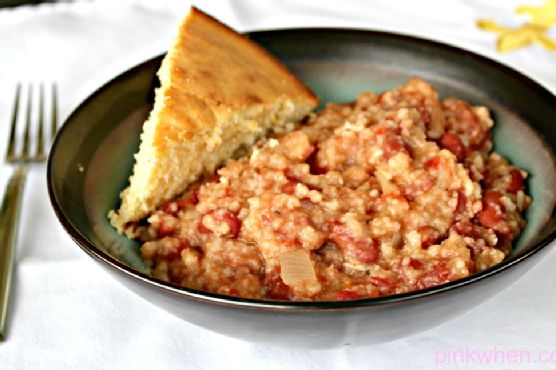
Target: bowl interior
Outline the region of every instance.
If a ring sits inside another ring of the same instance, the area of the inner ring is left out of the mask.
[[[412,76],[421,76],[434,85],[442,97],[455,96],[490,108],[495,121],[494,136],[495,150],[529,172],[528,191],[533,195],[533,202],[527,213],[528,226],[515,247],[513,254],[517,256],[533,248],[543,239],[552,238],[555,231],[554,205],[556,194],[556,170],[553,150],[556,145],[556,98],[538,85],[506,67],[462,50],[419,39],[376,32],[336,30],[287,30],[254,33],[250,36],[274,53],[317,93],[323,103],[353,100],[359,92],[370,90],[378,92],[398,86]],[[108,222],[107,213],[119,205],[119,192],[127,186],[134,161],[133,155],[138,149],[141,127],[152,106],[154,87],[158,84],[155,75],[161,60],[160,56],[129,70],[104,86],[87,99],[68,119],[57,138],[49,159],[49,188],[53,205],[63,225],[89,254],[91,245],[139,272],[147,273],[139,253],[139,244],[118,234]]]

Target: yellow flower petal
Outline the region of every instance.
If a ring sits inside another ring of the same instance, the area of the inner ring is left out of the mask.
[[[526,46],[530,45],[534,39],[530,32],[515,31],[514,32],[506,33],[500,37],[497,43],[497,47],[498,51],[503,52],[507,52]]]
[[[530,45],[534,42],[551,51],[556,51],[556,42],[548,37],[546,33],[550,27],[556,23],[556,0],[549,0],[539,7],[525,5],[517,7],[516,13],[521,14],[525,14],[532,18],[530,22],[524,24],[518,28],[511,28],[505,27],[493,20],[486,19],[475,22],[479,28],[485,31],[497,33],[499,37],[497,41],[497,48],[499,52],[507,52]]]
[[[509,29],[500,25],[496,22],[492,20],[478,20],[476,23],[479,28],[485,31],[488,31],[497,33],[501,34],[510,31]]]
[[[548,0],[542,5],[538,7],[530,6],[521,6],[516,9],[516,14],[525,14],[530,16],[530,23],[547,27],[549,27],[556,24],[556,0]]]
[[[548,50],[552,51],[556,51],[556,42],[545,35],[537,35],[535,41],[542,46]]]

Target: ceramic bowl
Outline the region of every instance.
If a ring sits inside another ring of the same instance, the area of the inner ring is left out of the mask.
[[[125,72],[96,91],[72,113],[57,136],[48,161],[48,188],[52,205],[62,225],[79,247],[119,281],[146,300],[198,326],[244,340],[299,347],[327,347],[376,343],[410,335],[442,323],[488,300],[521,276],[540,259],[555,236],[556,230],[553,209],[555,196],[556,98],[537,83],[507,67],[467,51],[434,42],[406,36],[378,32],[330,29],[293,29],[252,33],[248,35],[276,55],[316,92],[323,102],[352,100],[358,92],[369,90],[381,91],[395,87],[415,75],[423,77],[435,86],[443,97],[456,96],[490,108],[495,119],[494,140],[496,150],[530,173],[527,186],[534,200],[527,212],[528,225],[510,257],[501,264],[467,278],[424,290],[378,298],[336,302],[284,302],[237,298],[188,289],[158,280],[146,274],[139,252],[139,245],[118,234],[110,225],[106,216],[109,210],[117,208],[120,191],[127,186],[133,163],[133,154],[137,151],[141,127],[152,106],[154,87],[158,84],[155,75],[163,55],[145,62]]]

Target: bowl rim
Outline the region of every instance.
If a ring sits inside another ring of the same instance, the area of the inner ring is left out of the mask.
[[[55,155],[59,149],[61,138],[67,127],[66,123],[72,121],[76,113],[107,88],[133,71],[147,64],[163,57],[164,53],[134,65],[108,81],[92,93],[76,107],[66,119],[56,136],[48,157],[47,172],[47,188],[51,204],[59,221],[64,229],[78,246],[91,257],[102,264],[106,265],[113,271],[143,284],[184,298],[188,300],[236,308],[286,312],[290,311],[301,312],[362,309],[370,307],[389,305],[435,296],[458,288],[476,283],[503,272],[529,258],[551,243],[556,237],[556,226],[551,229],[546,235],[527,249],[484,271],[447,283],[420,290],[372,298],[338,301],[291,301],[269,300],[237,297],[192,289],[160,280],[132,268],[98,248],[81,233],[64,213],[55,190],[53,172]],[[333,28],[319,27],[317,28],[287,28],[246,32],[247,36],[267,35],[284,36],[291,34],[345,34],[395,39],[424,45],[462,54],[498,69],[510,75],[538,93],[556,104],[556,96],[540,83],[509,66],[469,50],[452,45],[424,38],[404,34],[381,31],[346,28]]]

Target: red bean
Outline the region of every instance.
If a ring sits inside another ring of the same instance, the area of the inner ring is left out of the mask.
[[[418,229],[418,233],[420,234],[421,240],[421,244],[422,248],[426,249],[437,242],[440,236],[440,234],[437,229],[431,226],[427,225],[423,226]]]
[[[512,193],[516,193],[520,190],[524,190],[524,183],[523,178],[520,171],[516,169],[512,169],[509,174],[510,176],[509,184],[508,185],[507,190]]]
[[[468,220],[463,220],[454,224],[450,229],[455,231],[459,234],[463,236],[467,236],[469,237],[476,238],[480,237],[481,233],[480,232],[480,226],[476,225],[472,223]]]
[[[422,269],[424,265],[423,264],[423,263],[419,261],[414,259],[410,259],[410,261],[408,265],[412,268],[418,270]]]
[[[498,224],[498,223],[504,219],[498,208],[492,207],[487,207],[480,212],[477,216],[479,223],[483,226],[488,228],[492,228]]]
[[[458,189],[457,194],[457,201],[456,214],[462,214],[465,212],[466,206],[466,202],[467,198],[463,190],[462,189]]]
[[[483,148],[488,141],[492,138],[492,135],[490,131],[489,131],[481,125],[479,125],[479,130],[475,133],[476,134],[471,136],[470,141],[470,145],[471,149],[479,150]]]
[[[457,118],[460,123],[468,123],[466,124],[473,123],[477,124],[479,123],[478,119],[469,104],[459,99],[454,99],[456,100],[452,100],[455,109],[455,113]]]
[[[485,169],[483,173],[483,178],[481,181],[481,183],[482,187],[487,188],[491,186],[494,180],[493,177],[492,173],[487,169]]]
[[[435,184],[435,181],[430,175],[426,174],[423,177],[417,178],[414,182],[407,186],[403,190],[403,194],[405,198],[409,201],[414,200],[416,196],[426,192],[430,190]]]
[[[454,132],[468,137],[470,149],[481,149],[490,137],[490,132],[488,127],[479,120],[472,108],[468,103],[458,99],[450,99],[446,103],[449,105],[447,109],[455,114],[455,121],[452,128]]]
[[[341,249],[345,251],[351,251],[355,257],[364,263],[369,264],[376,262],[379,256],[379,246],[377,241],[371,238],[360,238],[352,235],[344,224],[336,222],[329,225],[329,229],[331,232],[329,236],[330,240],[336,244]]]
[[[273,299],[284,300],[290,300],[291,291],[290,287],[285,284],[282,279],[280,275],[280,270],[278,267],[274,272],[266,275],[265,280],[265,285],[268,290],[268,296]]]
[[[459,136],[450,133],[446,133],[442,135],[439,143],[441,147],[446,149],[453,153],[456,157],[458,161],[462,161],[465,157],[465,148]]]
[[[354,249],[354,255],[361,261],[367,264],[370,264],[376,262],[379,256],[379,251],[376,243],[371,239],[367,240],[369,241],[363,240],[357,243]]]
[[[501,199],[502,195],[499,191],[495,190],[487,190],[483,198],[483,210],[476,216],[480,224],[485,227],[490,228],[497,226],[499,226],[495,228],[499,231],[505,230],[506,228],[499,224],[504,218],[503,212],[504,206]]]
[[[400,152],[409,153],[405,143],[402,139],[399,133],[394,129],[389,128],[385,130],[382,144],[383,154],[386,159],[390,158]]]

